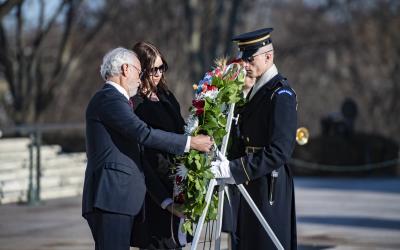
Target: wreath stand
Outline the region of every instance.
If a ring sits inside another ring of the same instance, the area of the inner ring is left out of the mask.
[[[223,208],[225,192],[226,187],[223,179],[212,179],[209,183],[205,199],[206,205],[198,222],[195,232],[193,240],[191,246],[191,250],[196,250],[207,213],[210,204],[213,191],[216,186],[218,186],[218,205],[217,220],[215,236],[215,243],[214,250],[220,250],[222,224]],[[280,242],[261,213],[256,205],[242,184],[238,185],[235,185],[239,190],[254,213],[270,238],[271,238],[277,249],[282,250],[284,249]],[[227,122],[226,129],[227,134],[224,136],[221,149],[221,152],[224,156],[226,153],[227,145],[231,128],[231,124],[233,119],[239,119],[233,117],[235,104],[230,104]]]

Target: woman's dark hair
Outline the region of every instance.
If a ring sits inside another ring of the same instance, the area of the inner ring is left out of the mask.
[[[150,75],[151,69],[153,67],[157,57],[159,55],[166,70],[169,67],[164,57],[160,51],[154,45],[146,41],[142,41],[135,44],[132,49],[137,55],[142,67],[143,74],[142,79],[142,83],[139,89],[139,93],[146,96],[152,92],[157,92],[157,88],[160,88],[164,90],[168,93],[168,89],[166,84],[165,71],[162,75],[157,87],[153,82]]]

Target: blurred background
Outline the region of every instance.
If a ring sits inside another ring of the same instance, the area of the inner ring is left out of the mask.
[[[367,220],[346,221],[340,224],[374,225],[383,225],[382,239],[376,231],[365,237],[376,236],[375,242],[386,241],[390,234],[396,235],[400,229],[400,184],[399,180],[400,102],[400,1],[396,0],[208,0],[171,0],[167,1],[145,0],[0,0],[0,134],[0,204],[20,202],[39,205],[42,199],[75,196],[79,198],[60,202],[69,202],[78,207],[85,164],[84,117],[86,106],[91,97],[103,84],[99,72],[102,56],[112,48],[119,46],[130,48],[139,40],[149,41],[159,47],[170,65],[166,74],[169,88],[174,92],[180,102],[184,118],[192,98],[192,87],[213,64],[215,58],[223,56],[236,56],[237,50],[231,39],[233,35],[265,27],[274,27],[272,37],[275,49],[275,62],[280,72],[287,77],[298,96],[299,126],[307,127],[310,132],[310,142],[295,149],[292,165],[296,176],[295,181],[299,191],[300,229],[308,229],[298,233],[302,243],[322,242],[320,246],[335,246],[324,238],[308,238],[307,233],[317,228],[302,226],[319,220],[304,214],[317,214],[314,197],[325,198],[321,190],[334,190],[340,187],[343,192],[329,200],[341,200],[343,209],[350,193],[361,199],[357,209],[370,208],[362,217]],[[10,225],[0,221],[0,234],[5,240],[10,234]],[[400,242],[393,236],[391,245],[379,245],[370,249],[399,247]],[[320,211],[329,211],[329,203],[321,202]],[[15,211],[10,205],[0,205],[0,210]],[[381,207],[374,207],[368,202],[376,198]],[[343,214],[354,214],[354,207]],[[91,246],[90,233],[85,242]],[[330,224],[328,219],[319,224]],[[358,230],[354,238],[360,239]],[[6,249],[13,249],[11,242]],[[59,249],[55,246],[43,249]],[[26,249],[21,246],[14,249]]]

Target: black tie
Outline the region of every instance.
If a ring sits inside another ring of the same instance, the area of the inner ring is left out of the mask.
[[[246,98],[246,102],[248,102],[250,98],[250,96],[253,90],[254,86],[250,89],[250,90],[246,96],[245,100]]]

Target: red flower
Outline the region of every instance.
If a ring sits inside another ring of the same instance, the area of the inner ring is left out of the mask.
[[[196,110],[195,114],[198,116],[202,115],[204,112],[204,108],[196,108]]]
[[[185,200],[184,194],[185,193],[181,192],[176,196],[174,197],[174,201],[178,203],[183,204]]]
[[[177,175],[175,179],[176,182],[179,186],[181,184],[183,180],[182,176]]]
[[[192,104],[196,109],[203,108],[204,108],[205,104],[205,100],[194,100],[193,99]]]
[[[218,68],[217,68],[214,70],[215,76],[220,77],[222,76],[222,71]]]
[[[207,88],[208,91],[216,90],[217,88],[217,87],[212,85],[208,85]]]

